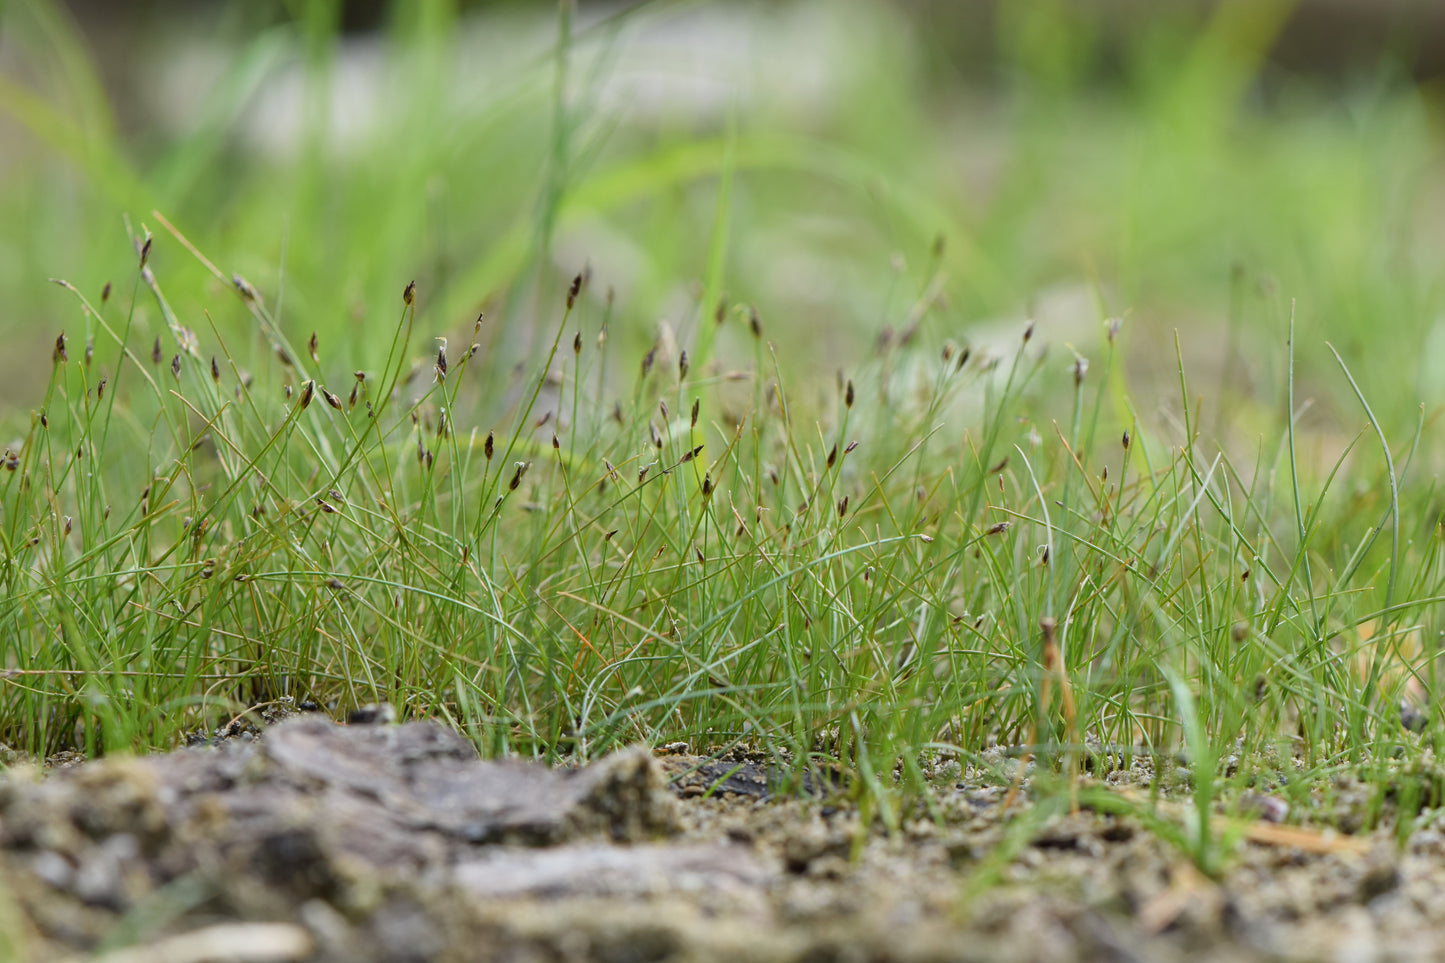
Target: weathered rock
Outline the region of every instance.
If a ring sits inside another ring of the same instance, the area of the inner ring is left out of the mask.
[[[593,844],[579,844],[547,849],[521,849],[502,846],[454,868],[453,880],[469,894],[489,899],[600,897],[638,899],[662,895],[710,892],[737,893],[766,884],[772,877],[752,853],[742,847],[723,844],[645,845],[622,847]]]
[[[88,950],[116,920],[170,883],[205,895],[214,909],[242,918],[294,920],[303,904],[363,913],[385,902],[398,885],[452,886],[452,868],[502,843],[518,846],[554,845],[577,839],[640,843],[675,831],[677,803],[647,750],[628,750],[578,769],[555,769],[516,761],[483,762],[462,736],[431,723],[343,727],[313,715],[275,725],[262,739],[139,759],[108,759],[53,773],[44,780],[20,774],[0,782],[0,853],[31,919],[50,939]],[[660,879],[674,884],[699,863],[659,857],[609,859],[601,843],[577,851],[579,875],[606,864],[612,884],[634,893]],[[540,871],[521,854],[510,878]],[[566,873],[567,849],[547,863],[553,873]]]

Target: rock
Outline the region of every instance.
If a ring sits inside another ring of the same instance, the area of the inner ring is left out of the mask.
[[[546,849],[495,848],[480,858],[457,865],[452,875],[459,886],[472,895],[486,899],[600,897],[639,899],[657,895],[711,891],[736,892],[765,885],[772,877],[750,852],[741,847],[723,844],[639,845],[625,848],[595,844],[580,844]]]

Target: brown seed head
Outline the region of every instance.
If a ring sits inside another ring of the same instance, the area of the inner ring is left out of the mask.
[[[261,301],[259,292],[252,284],[239,275],[233,273],[232,282],[243,301],[250,302],[257,302]]]
[[[313,379],[308,379],[303,386],[302,393],[299,402],[299,409],[304,410],[308,407],[312,400],[315,389],[315,383]]]
[[[416,281],[412,280],[406,286],[403,293],[403,297],[404,305],[409,306],[413,305],[415,298]]]
[[[68,358],[66,346],[66,339],[63,331],[57,338],[53,352],[52,360],[54,364],[60,364],[66,362]]]

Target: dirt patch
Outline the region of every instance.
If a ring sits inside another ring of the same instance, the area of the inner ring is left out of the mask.
[[[150,758],[101,760],[50,772],[20,768],[0,782],[0,929],[20,957],[51,959],[101,951],[122,960],[287,959],[356,960],[917,960],[1432,959],[1445,954],[1445,835],[1418,831],[1407,848],[1283,828],[1232,843],[1226,869],[1214,880],[1134,817],[1085,810],[1050,813],[1023,802],[1005,814],[1006,785],[964,772],[891,833],[816,780],[810,796],[775,799],[780,775],[754,763],[723,763],[633,749],[576,770],[480,760],[460,735],[428,723],[341,726],[315,715],[282,722],[262,735]]]

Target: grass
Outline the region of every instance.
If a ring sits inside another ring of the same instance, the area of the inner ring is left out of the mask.
[[[586,758],[631,741],[689,740],[699,749],[754,743],[795,761],[842,763],[886,821],[927,786],[929,758],[1017,744],[1064,778],[1103,751],[1189,757],[1199,817],[1182,843],[1205,869],[1217,865],[1209,812],[1234,790],[1257,782],[1301,800],[1344,770],[1367,774],[1396,800],[1399,826],[1434,797],[1428,762],[1441,739],[1433,653],[1445,583],[1436,504],[1429,336],[1440,293],[1415,189],[1439,147],[1422,93],[1386,77],[1338,97],[1258,80],[1275,21],[1226,4],[1208,24],[1152,24],[1130,40],[1121,90],[1065,70],[1045,3],[1006,23],[999,112],[979,136],[1007,156],[979,201],[947,185],[958,146],[927,130],[929,114],[963,116],[963,99],[928,102],[909,80],[847,89],[853,108],[800,133],[769,106],[735,107],[703,132],[644,125],[599,106],[607,66],[637,14],[585,27],[569,23],[462,124],[447,96],[451,21],[441,6],[397,21],[389,50],[404,109],[344,159],[324,139],[335,10],[247,36],[194,133],[140,164],[108,129],[99,83],[56,7],[37,1],[6,13],[89,113],[78,116],[7,80],[0,106],[73,169],[33,171],[32,192],[0,190],[0,206],[40,247],[12,252],[27,281],[41,277],[36,250],[81,272],[43,298],[17,282],[15,304],[54,323],[7,333],[38,399],[13,412],[0,492],[0,739],[28,752],[152,750],[282,695],[343,711],[376,700],[459,727],[486,753]],[[225,134],[274,58],[294,49],[310,67],[309,133],[281,160],[227,158]],[[1077,282],[1094,303],[1060,322],[979,326],[1059,284]],[[912,49],[896,20],[863,6],[884,68]],[[619,296],[604,252],[587,268],[589,236],[640,252]],[[56,183],[81,192],[73,212],[38,203]],[[132,245],[90,227],[126,212]],[[1428,722],[1420,735],[1402,726],[1402,699]]]

